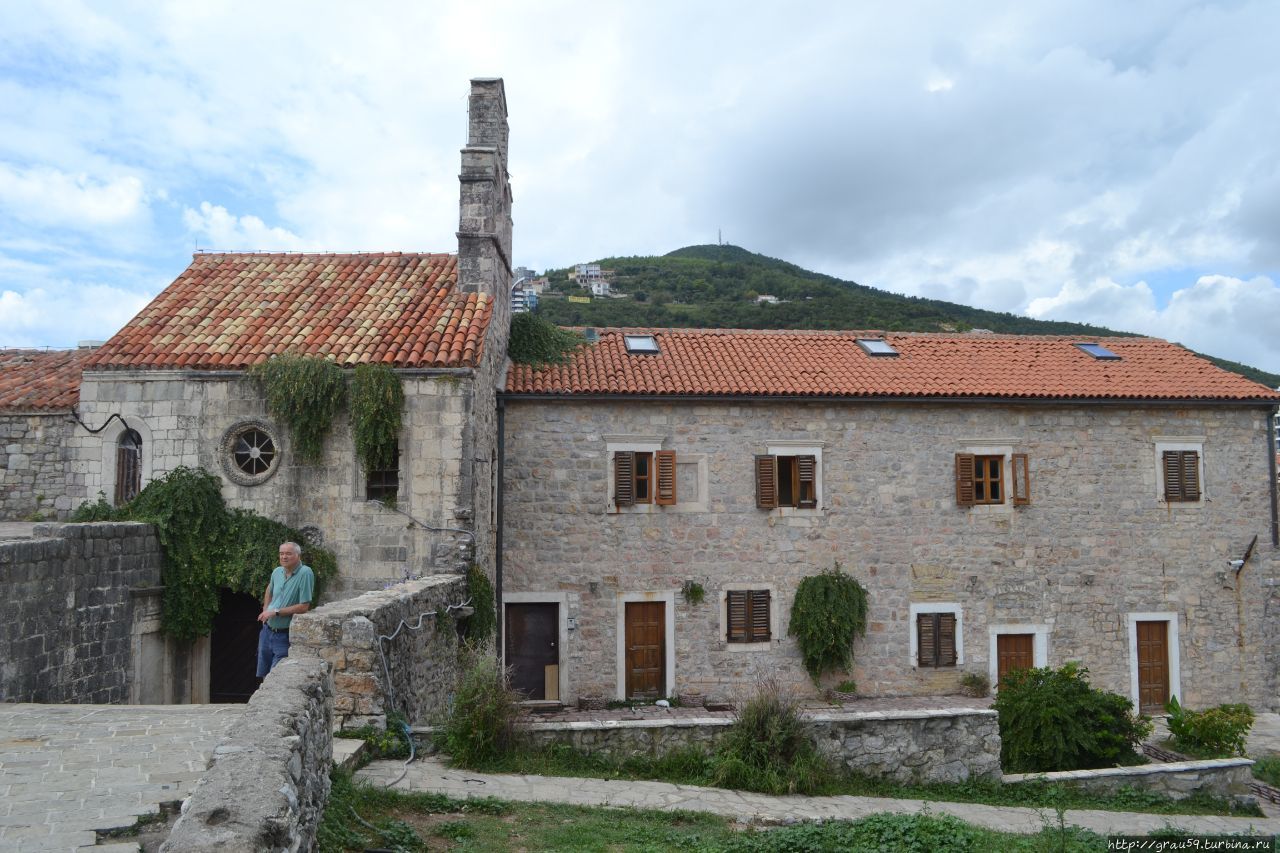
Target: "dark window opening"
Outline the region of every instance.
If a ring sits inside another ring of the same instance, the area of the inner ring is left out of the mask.
[[[117,447],[115,503],[118,507],[132,500],[141,491],[141,453],[142,441],[140,435],[134,430],[128,429],[120,436]]]
[[[366,480],[366,499],[385,502],[390,501],[395,501],[398,495],[399,479],[399,452],[398,447],[393,453],[391,462],[388,467],[376,469],[369,471]]]

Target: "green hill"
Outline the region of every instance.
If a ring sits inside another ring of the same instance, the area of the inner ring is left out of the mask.
[[[576,295],[583,292],[567,278],[568,269],[547,271],[552,293],[540,302],[539,313],[556,324],[576,326],[677,328],[681,327],[770,329],[870,329],[892,331],[968,331],[975,328],[1011,334],[1057,334],[1090,337],[1134,334],[1086,324],[1038,320],[1003,312],[987,311],[944,301],[899,295],[817,273],[731,245],[702,245],[682,248],[663,256],[605,258],[598,262],[602,268],[613,270],[612,291],[628,298],[594,299],[588,304],[554,298],[555,294]],[[1214,364],[1274,388],[1280,385],[1280,376],[1230,361],[1204,356]],[[778,304],[757,304],[757,295],[770,295],[780,300]]]

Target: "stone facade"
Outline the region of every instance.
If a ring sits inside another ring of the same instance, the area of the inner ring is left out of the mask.
[[[330,787],[332,760],[332,683],[328,663],[315,658],[290,657],[276,665],[253,696],[242,718],[227,737],[215,748],[212,765],[187,799],[162,851],[308,851],[317,849],[316,835]]]
[[[989,403],[677,402],[631,399],[589,401],[506,399],[504,601],[547,601],[560,605],[562,695],[569,701],[584,692],[624,693],[623,650],[618,630],[628,600],[664,602],[667,692],[695,689],[722,698],[766,672],[799,693],[814,693],[794,641],[785,635],[798,581],[838,562],[869,590],[869,632],[856,642],[854,678],[865,695],[955,694],[964,671],[994,674],[996,634],[1035,634],[1037,666],[1083,660],[1095,685],[1132,697],[1136,692],[1134,623],[1167,621],[1173,692],[1191,706],[1243,699],[1258,708],[1276,708],[1275,672],[1267,663],[1263,583],[1275,575],[1265,408],[1248,406],[1018,405]],[[615,509],[611,502],[611,449],[648,447],[676,451],[677,505]],[[1003,456],[1007,483],[1012,453],[1028,454],[1031,498],[1027,506],[957,506],[955,453],[989,453]],[[818,509],[756,509],[752,458],[767,453],[814,453],[818,458]],[[1161,443],[1192,444],[1202,449],[1204,499],[1171,505],[1160,498],[1157,460]],[[727,643],[722,601],[730,586],[770,590],[772,634],[768,643]],[[928,669],[913,657],[916,613],[953,612],[958,620],[958,665]],[[687,580],[704,585],[706,601],[690,606],[679,592]],[[1258,534],[1257,553],[1238,574],[1229,566]]]
[[[0,415],[0,520],[39,520],[65,519],[78,502],[83,485],[68,475],[68,440],[76,425],[67,413],[24,413],[7,412]]]
[[[1123,788],[1139,788],[1162,794],[1178,801],[1200,794],[1221,799],[1257,803],[1251,791],[1253,761],[1248,759],[1214,759],[1160,764],[1036,774],[1009,774],[1002,777],[1006,784],[1029,782],[1062,783],[1095,793],[1112,794]]]
[[[445,708],[457,680],[459,647],[456,606],[467,599],[465,578],[454,575],[432,577],[400,583],[386,590],[368,592],[356,598],[332,603],[293,619],[290,635],[291,643],[290,657],[320,657],[333,667],[335,722],[342,728],[356,728],[366,724],[385,726],[387,712],[397,710],[413,723],[426,722]],[[443,617],[453,604],[453,613]]]
[[[823,755],[847,771],[908,783],[965,781],[973,778],[1000,779],[1000,741],[996,712],[989,710],[949,709],[890,712],[809,713],[805,716],[807,730]],[[696,748],[709,753],[733,724],[733,719],[686,718],[677,720],[651,720],[528,724],[529,734],[535,748],[563,743],[585,754],[606,756],[617,761],[636,756],[660,757],[679,749]]]
[[[122,703],[130,701],[139,663],[134,657],[134,590],[159,586],[161,574],[161,553],[152,527],[132,522],[76,525],[37,525],[35,539],[0,543],[0,579],[5,589],[0,612],[0,701],[51,703]]]

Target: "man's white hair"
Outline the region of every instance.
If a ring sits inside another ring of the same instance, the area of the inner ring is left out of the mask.
[[[290,541],[281,544],[280,548],[284,548],[288,547],[291,548],[296,556],[301,557],[302,553],[302,550],[299,544]]]

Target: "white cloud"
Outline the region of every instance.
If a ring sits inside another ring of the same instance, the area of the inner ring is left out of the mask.
[[[102,339],[110,334],[104,334],[104,329],[117,330],[141,310],[152,296],[102,284],[74,284],[63,282],[48,288],[33,288],[21,293],[11,290],[0,291],[0,346],[43,346],[55,341],[59,346],[69,346],[81,340]]]
[[[288,230],[277,226],[267,226],[259,217],[251,215],[236,216],[220,205],[214,205],[206,201],[201,203],[198,211],[187,207],[183,212],[183,222],[188,231],[197,236],[203,244],[202,248],[223,251],[245,250],[254,251],[303,251],[316,248],[313,244]]]
[[[106,180],[95,179],[83,173],[70,174],[45,166],[22,169],[0,162],[0,207],[22,222],[87,230],[102,226],[118,226],[135,220],[146,213],[146,198],[142,182],[136,176],[126,175]]]

